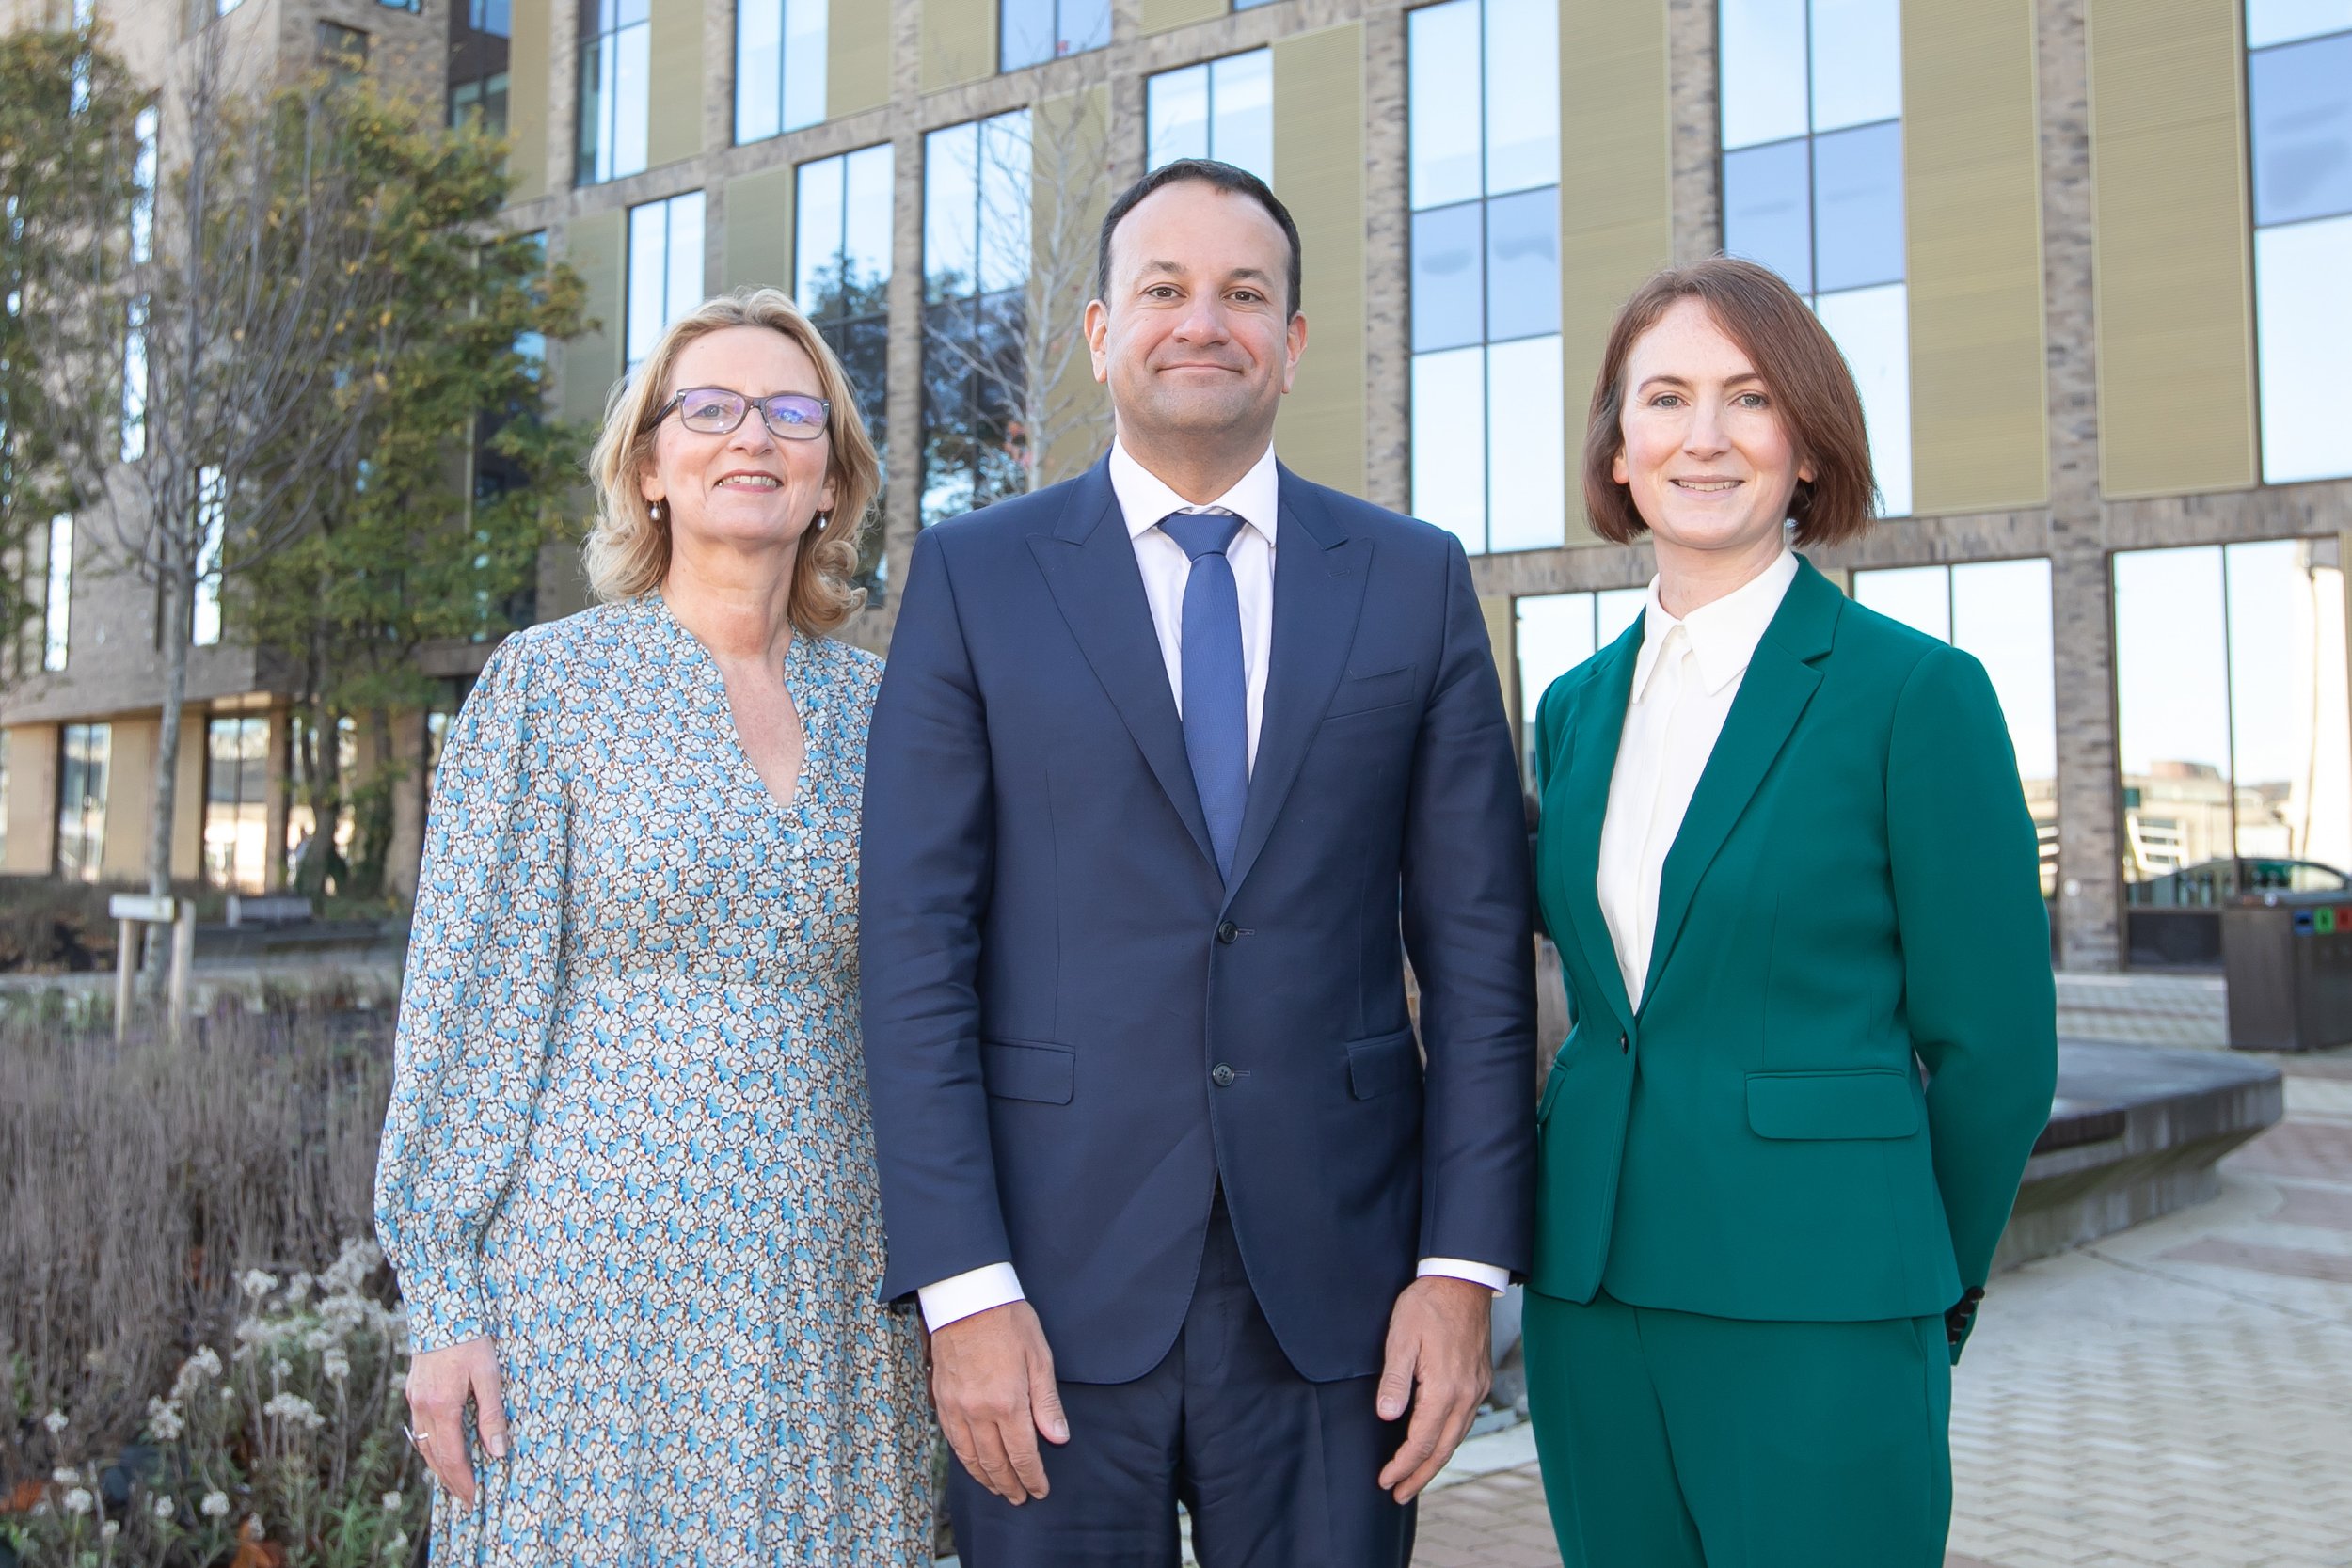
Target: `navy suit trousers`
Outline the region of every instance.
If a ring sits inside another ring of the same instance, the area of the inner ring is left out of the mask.
[[[1414,1506],[1396,1504],[1377,1484],[1378,1472],[1404,1441],[1406,1422],[1383,1422],[1375,1413],[1376,1377],[1312,1384],[1299,1375],[1285,1357],[1250,1288],[1220,1191],[1213,1209],[1196,1288],[1175,1344],[1150,1373],[1122,1385],[1060,1384],[1072,1435],[1067,1446],[1043,1449],[1050,1493],[1017,1508],[982,1487],[959,1463],[951,1463],[949,1503],[964,1568],[1178,1568],[1177,1504],[1190,1513],[1196,1558],[1202,1568],[1406,1568],[1412,1554]]]

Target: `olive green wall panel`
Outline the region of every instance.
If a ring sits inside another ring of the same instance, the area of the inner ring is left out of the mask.
[[[1902,18],[1914,511],[1921,515],[2025,508],[2046,502],[2049,472],[2034,0],[1907,0]]]
[[[703,8],[690,0],[652,0],[649,25],[647,166],[658,166],[693,157],[703,150],[704,89],[707,76],[704,57],[706,29]]]
[[[1113,194],[1106,169],[1110,162],[1110,103],[1108,86],[1102,85],[1038,103],[1033,115],[1031,203],[1031,320],[1039,329],[1035,348],[1050,386],[1041,403],[1042,437],[1036,456],[1041,483],[1078,474],[1101,456],[1111,439],[1108,398],[1092,373],[1090,354],[1083,335],[1084,303],[1091,298],[1098,228]]]
[[[1231,8],[1230,0],[1141,0],[1140,27],[1145,34],[1165,31],[1227,15]]]
[[[1612,324],[1625,300],[1643,280],[1672,259],[1672,171],[1667,7],[1613,0],[1564,0],[1560,14],[1561,106],[1561,282],[1568,544],[1595,543],[1581,508],[1581,460],[1592,389]]]
[[[512,0],[509,71],[508,131],[511,141],[509,166],[514,181],[510,202],[529,201],[547,195],[548,181],[548,146],[551,0]]]
[[[891,95],[891,8],[875,0],[830,0],[828,20],[825,112],[828,119],[841,118],[884,105]]]
[[[2254,484],[2257,473],[2249,199],[2239,8],[2226,0],[2089,0],[2089,26],[2098,375],[2103,489],[2111,498],[2240,488]]]
[[[731,178],[724,187],[721,288],[727,291],[755,286],[772,286],[789,291],[794,287],[793,233],[797,170],[789,165]]]
[[[1293,389],[1284,400],[1278,425],[1277,449],[1285,463],[1305,477],[1359,495],[1364,488],[1366,457],[1365,258],[1364,46],[1362,24],[1347,24],[1277,40],[1273,45],[1274,187],[1293,214],[1300,233],[1303,273],[1301,304],[1309,324],[1308,344]]]
[[[614,209],[582,215],[567,225],[563,258],[581,278],[585,287],[584,316],[596,325],[564,345],[561,413],[568,419],[600,423],[609,391],[623,371],[626,211]]]
[[[984,79],[996,73],[998,12],[996,0],[921,0],[920,86],[926,92]]]

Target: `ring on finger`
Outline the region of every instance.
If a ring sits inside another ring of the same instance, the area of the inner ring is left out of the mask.
[[[402,1430],[406,1439],[421,1454],[428,1449],[430,1443],[430,1433],[420,1433],[404,1424]]]

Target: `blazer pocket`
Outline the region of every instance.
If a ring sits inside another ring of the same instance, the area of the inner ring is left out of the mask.
[[[1576,1059],[1572,1053],[1577,1042],[1576,1031],[1572,1029],[1567,1038],[1555,1053],[1542,1088],[1536,1113],[1536,1123],[1540,1126],[1547,1122],[1561,1094],[1562,1086],[1571,1072]]]
[[[1351,1091],[1356,1100],[1369,1100],[1407,1088],[1420,1082],[1422,1070],[1419,1049],[1410,1028],[1398,1033],[1350,1043],[1346,1046]]]
[[[1911,1076],[1895,1069],[1849,1070],[1760,1072],[1747,1075],[1747,1112],[1750,1129],[1763,1138],[1785,1140],[1897,1139],[1909,1137],[1919,1130],[1919,1111]]]
[[[1407,666],[1382,673],[1348,677],[1340,683],[1325,716],[1327,721],[1352,714],[1375,710],[1403,703],[1410,697],[1416,667]]]
[[[1057,1104],[1070,1104],[1074,1093],[1074,1051],[1063,1046],[983,1040],[980,1049],[982,1075],[986,1092],[993,1097]]]

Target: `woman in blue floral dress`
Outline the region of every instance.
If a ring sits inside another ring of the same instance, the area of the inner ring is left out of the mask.
[[[913,1320],[877,1304],[883,1247],[856,1012],[857,860],[866,736],[880,660],[825,636],[854,609],[855,532],[879,483],[876,461],[838,361],[782,293],[716,299],[675,325],[619,396],[592,464],[601,496],[587,563],[602,607],[515,635],[491,657],[440,761],[401,1009],[395,1082],[377,1178],[377,1227],[409,1306],[413,1436],[439,1482],[431,1560],[448,1565],[678,1564],[903,1568],[930,1562],[930,1483],[922,1365]]]

